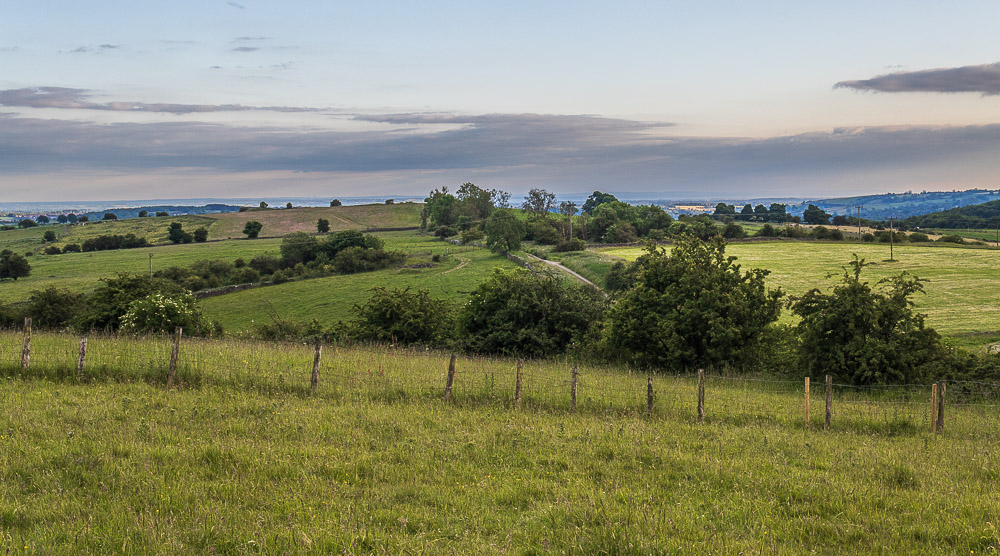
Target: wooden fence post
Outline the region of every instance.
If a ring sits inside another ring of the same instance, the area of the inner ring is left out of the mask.
[[[32,318],[30,317],[26,317],[24,323],[24,337],[22,349],[21,368],[25,370],[29,369],[30,363],[31,348]]]
[[[931,389],[931,412],[930,427],[932,432],[936,431],[938,412],[938,383],[933,383]]]
[[[704,370],[699,370],[698,373],[699,382],[698,387],[698,398],[697,413],[698,423],[704,423],[705,415],[705,381]]]
[[[515,398],[515,402],[518,409],[521,405],[522,395],[522,378],[523,366],[522,362],[519,358],[516,363],[516,375]]]
[[[173,342],[169,365],[167,384],[167,388],[172,387],[176,379],[176,374],[178,363],[180,341],[182,336],[182,327],[176,327]]]
[[[826,401],[824,426],[824,430],[829,430],[832,416],[832,376],[826,375],[825,379],[826,391]]]
[[[311,386],[311,391],[314,395],[317,392],[319,377],[320,366],[322,350],[322,345],[321,340],[317,339],[315,345],[314,359],[310,384]]]
[[[577,396],[578,374],[578,370],[575,364],[572,369],[571,390],[571,411],[575,412],[577,408]]]
[[[938,401],[938,410],[936,431],[940,433],[944,431],[945,419],[945,405],[946,381],[941,381],[940,383]]]
[[[445,392],[443,398],[445,400],[449,400],[451,396],[454,377],[456,370],[456,355],[452,354],[450,359],[448,371],[447,376]]]
[[[647,414],[652,414],[654,396],[653,383],[651,375],[647,381]]]
[[[805,427],[808,429],[810,425],[810,377],[806,376],[804,382],[805,400],[804,413],[805,423]]]
[[[82,374],[84,370],[86,353],[87,345],[87,338],[85,337],[81,339],[79,353],[78,361],[77,370],[78,375]]]

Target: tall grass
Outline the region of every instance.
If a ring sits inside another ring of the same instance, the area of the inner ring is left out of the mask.
[[[832,430],[822,431],[823,385],[814,377],[810,427],[805,427],[803,383],[709,373],[705,424],[695,422],[697,376],[655,375],[653,414],[646,414],[646,375],[624,369],[579,363],[578,408],[570,411],[570,360],[525,361],[523,406],[514,405],[515,361],[459,357],[452,401],[441,401],[450,354],[376,346],[325,346],[318,393],[308,393],[314,347],[193,339],[182,340],[178,389],[165,389],[169,338],[90,337],[86,372],[76,375],[79,339],[69,335],[35,334],[30,369],[20,370],[21,334],[0,332],[0,547],[0,551],[50,553],[586,553],[977,553],[1000,549],[1000,451],[997,384],[949,384],[944,434],[931,433],[929,388],[923,385],[870,389],[835,386]]]

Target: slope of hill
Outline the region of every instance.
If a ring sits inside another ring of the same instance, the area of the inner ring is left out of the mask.
[[[849,216],[856,215],[857,205],[862,205],[862,217],[871,220],[883,220],[889,217],[904,218],[996,200],[1000,200],[1000,190],[972,189],[964,191],[907,193],[895,193],[815,200],[797,205],[788,205],[788,213],[799,214],[811,203],[830,213]]]
[[[1000,221],[1000,200],[965,206],[907,218],[902,223],[912,227],[957,229],[990,228],[997,226]]]

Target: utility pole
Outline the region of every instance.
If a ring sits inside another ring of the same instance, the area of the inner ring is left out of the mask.
[[[889,217],[890,231],[889,241],[890,243],[890,261],[893,261],[893,238],[894,234],[893,229],[893,217],[891,216]]]
[[[862,241],[861,221],[860,212],[861,208],[863,208],[863,205],[856,205],[855,207],[857,210],[858,235],[859,242]]]
[[[153,277],[152,264],[153,254],[151,251],[149,254],[149,277],[151,281]]]

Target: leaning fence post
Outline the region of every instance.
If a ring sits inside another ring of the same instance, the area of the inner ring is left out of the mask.
[[[930,427],[932,432],[936,432],[938,413],[938,383],[933,383],[931,389],[931,412]]]
[[[705,415],[705,381],[704,370],[699,369],[698,374],[699,381],[698,388],[698,404],[697,409],[698,423],[704,423]]]
[[[946,381],[941,381],[939,391],[938,404],[937,427],[936,429],[939,434],[944,431],[945,419],[945,403]]]
[[[571,390],[571,411],[575,412],[577,407],[577,396],[578,374],[578,370],[575,364],[572,369]]]
[[[647,380],[647,413],[652,414],[654,396],[653,383],[651,375]]]
[[[826,391],[826,401],[824,426],[824,430],[829,430],[831,422],[832,412],[832,388],[833,384],[831,375],[826,375],[825,379]]]
[[[21,361],[21,368],[27,370],[30,365],[32,317],[26,317],[24,323],[24,336]]]
[[[456,370],[456,355],[452,354],[450,359],[446,382],[445,392],[443,397],[444,401],[450,399],[452,392],[452,388],[455,374]]]
[[[81,339],[79,353],[78,361],[77,370],[78,375],[83,373],[85,364],[86,351],[87,347],[87,338],[85,337]]]
[[[322,346],[321,340],[317,339],[315,346],[315,351],[312,372],[310,384],[312,393],[315,394],[317,391],[319,379],[320,364],[321,360]]]
[[[810,377],[806,376],[804,381],[805,401],[804,411],[805,425],[806,428],[809,428],[810,424]]]
[[[182,327],[176,327],[173,342],[169,365],[167,384],[167,388],[172,387],[176,379],[176,374],[178,362],[179,350],[179,346],[182,335]]]
[[[519,358],[516,363],[516,374],[515,397],[515,403],[518,408],[521,404],[522,394],[522,377],[523,367],[522,362]]]

